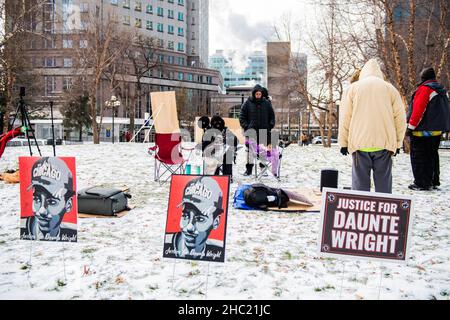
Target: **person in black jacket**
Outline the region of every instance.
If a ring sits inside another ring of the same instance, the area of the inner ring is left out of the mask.
[[[409,188],[416,191],[427,191],[431,189],[437,190],[440,185],[440,169],[439,148],[441,140],[443,134],[450,131],[450,112],[448,95],[447,91],[436,79],[436,74],[433,68],[426,68],[421,73],[421,83],[414,94],[409,107],[407,136],[410,136],[411,148],[411,163],[415,181]]]
[[[262,144],[267,146],[271,144],[271,131],[275,126],[275,115],[271,102],[263,97],[264,88],[257,84],[252,91],[252,95],[243,105],[241,109],[240,120],[240,124],[244,131],[247,139],[256,139],[258,145]],[[250,152],[247,158],[246,172],[243,174],[247,176],[252,175],[253,169],[253,165],[250,158]]]

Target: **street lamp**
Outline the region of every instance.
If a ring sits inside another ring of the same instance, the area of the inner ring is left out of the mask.
[[[105,105],[110,108],[112,109],[112,144],[116,143],[115,142],[114,137],[115,139],[115,134],[114,130],[115,126],[115,121],[114,123],[116,107],[120,107],[121,106],[121,102],[118,100],[116,96],[111,96],[111,98],[110,100],[105,102]]]

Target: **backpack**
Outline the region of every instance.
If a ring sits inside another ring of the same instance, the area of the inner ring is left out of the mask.
[[[237,188],[237,189],[234,196],[234,202],[233,204],[234,208],[242,210],[253,210],[255,209],[250,207],[246,204],[244,196],[244,192],[250,188],[251,188],[251,185],[242,185]]]
[[[279,209],[286,208],[288,207],[289,197],[286,192],[281,189],[272,188],[261,184],[254,184],[249,188],[244,191],[244,199],[247,206],[257,209],[266,210],[270,207],[275,207]]]

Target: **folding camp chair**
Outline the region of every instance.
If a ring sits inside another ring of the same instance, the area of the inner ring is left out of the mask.
[[[166,92],[151,92],[151,101],[153,124],[155,131],[155,147],[149,149],[149,153],[154,156],[155,160],[154,179],[156,182],[165,183],[171,178],[172,174],[185,173],[185,166],[191,155],[193,149],[188,149],[181,146],[182,140],[177,113],[176,96],[174,91]],[[183,151],[190,151],[188,158],[183,157]]]
[[[252,153],[255,171],[255,178],[258,182],[264,177],[269,175],[269,173],[278,181],[280,181],[281,173],[281,162],[283,155],[284,149],[288,147],[291,143],[280,142],[280,144],[274,148],[270,149],[262,145],[258,145],[255,141],[251,140],[247,140],[246,143],[249,149],[249,152]]]
[[[181,145],[182,141],[180,134],[156,134],[155,136],[155,146],[149,149],[149,153],[154,156],[155,161],[154,174],[154,181],[157,182],[164,183],[168,181],[173,174],[185,174],[185,165],[190,157],[191,154],[194,149],[185,148]],[[190,155],[186,158],[184,158],[183,151],[188,151]]]
[[[0,136],[0,158],[1,158],[3,154],[8,142],[18,136],[23,135],[22,130],[21,132],[21,127],[17,127],[17,128],[1,135]]]

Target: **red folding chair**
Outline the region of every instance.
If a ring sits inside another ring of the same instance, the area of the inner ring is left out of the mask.
[[[182,139],[180,133],[168,134],[160,134],[156,133],[155,138],[155,146],[149,149],[149,153],[154,156],[155,160],[154,177],[155,182],[165,183],[170,179],[173,174],[185,174],[185,165],[190,157],[194,148],[184,148],[182,145]],[[188,151],[190,155],[186,158],[184,158],[183,151]]]
[[[5,149],[8,142],[16,137],[21,135],[23,134],[21,131],[21,127],[17,127],[17,128],[8,132],[4,134],[0,135],[0,158],[1,158],[3,154]]]

